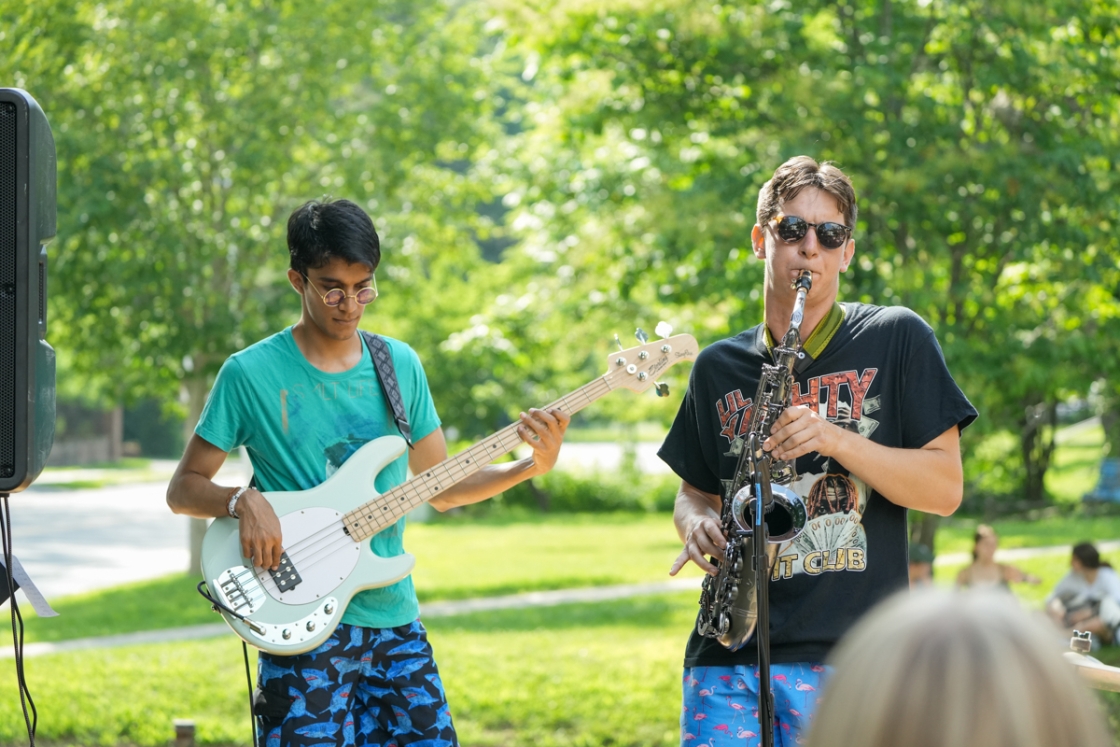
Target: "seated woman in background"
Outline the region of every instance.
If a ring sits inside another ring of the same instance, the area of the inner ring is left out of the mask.
[[[843,638],[828,661],[834,668],[807,742],[814,747],[1101,747],[1113,744],[1094,695],[1062,658],[1060,639],[1043,616],[1023,609],[1011,595],[980,591],[950,592],[931,590],[897,594],[872,611]]]
[[[1022,582],[1034,584],[1041,583],[1041,578],[1024,572],[1012,565],[996,562],[995,555],[998,545],[998,536],[991,526],[982,524],[977,527],[974,537],[973,562],[959,573],[956,582],[958,587],[985,588],[1001,588],[1008,589],[1010,584]]]
[[[1092,632],[1103,643],[1112,643],[1120,639],[1120,577],[1107,561],[1102,561],[1096,548],[1088,541],[1073,546],[1070,563],[1071,569],[1059,582],[1046,600],[1046,610],[1054,621],[1065,628]]]

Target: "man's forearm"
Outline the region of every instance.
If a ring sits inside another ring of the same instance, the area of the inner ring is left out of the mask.
[[[188,473],[174,476],[168,486],[167,503],[173,512],[197,518],[214,518],[228,515],[227,508],[233,487],[226,487],[218,485],[203,475],[196,473]]]
[[[945,516],[954,512],[960,505],[963,495],[963,475],[959,450],[959,436],[955,426],[922,448],[910,449],[882,446],[848,430],[830,456],[890,501],[904,507]]]

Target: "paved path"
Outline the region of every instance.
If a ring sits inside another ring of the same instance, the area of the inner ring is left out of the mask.
[[[189,518],[170,513],[165,500],[167,481],[174,464],[170,463],[164,479],[151,482],[127,483],[105,488],[71,490],[53,487],[60,482],[99,479],[105,471],[67,470],[48,472],[29,489],[10,497],[13,553],[48,601],[55,597],[79,593],[157,577],[186,570],[189,563]],[[218,473],[230,485],[242,482],[241,470],[236,464]]]

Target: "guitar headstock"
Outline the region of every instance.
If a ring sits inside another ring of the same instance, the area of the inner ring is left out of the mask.
[[[642,392],[655,385],[655,378],[672,366],[683,361],[693,361],[699,353],[698,343],[692,335],[680,334],[657,341],[646,343],[608,356],[609,369],[604,377],[612,388],[624,387],[637,392]]]

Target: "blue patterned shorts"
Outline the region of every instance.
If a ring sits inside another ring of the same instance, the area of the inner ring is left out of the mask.
[[[258,691],[255,696],[260,743],[266,747],[308,747],[325,744],[346,747],[457,747],[458,743],[443,688],[423,625],[417,620],[405,626],[375,630],[341,623],[327,643],[310,652],[295,656],[275,656],[262,652],[259,656]]]
[[[740,665],[723,667],[693,667],[684,669],[683,684],[683,703],[680,723],[682,747],[719,747],[723,746],[752,747],[761,743],[758,715],[759,674],[757,666]],[[803,743],[831,668],[818,663],[771,664],[771,688],[774,695],[774,746],[785,747]]]

